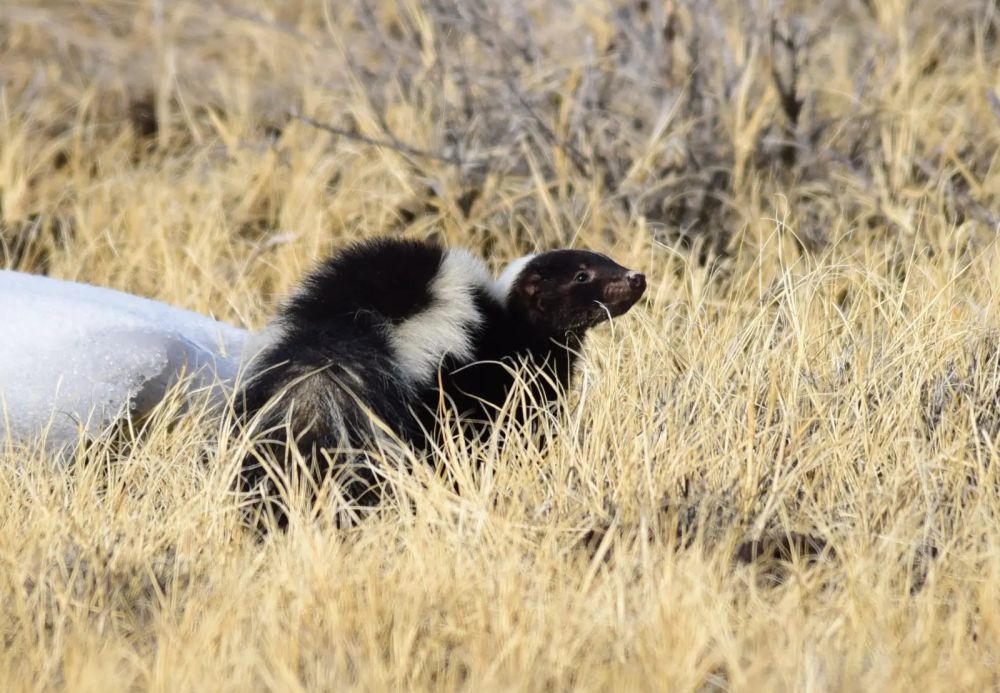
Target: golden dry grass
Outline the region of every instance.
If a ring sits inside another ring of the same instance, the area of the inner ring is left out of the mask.
[[[840,1],[769,6],[738,3],[516,3],[500,12],[481,2],[292,2],[13,0],[0,5],[0,231],[7,265],[136,292],[250,327],[262,326],[274,304],[319,257],[349,240],[382,232],[434,237],[484,253],[493,267],[536,247],[580,246],[604,251],[650,276],[648,299],[590,340],[575,396],[544,453],[531,440],[502,452],[449,449],[442,455],[464,492],[426,475],[400,482],[413,507],[391,508],[352,530],[334,530],[326,514],[259,543],[242,525],[230,488],[237,454],[211,418],[193,411],[172,425],[172,403],[127,453],[98,441],[66,468],[39,452],[6,450],[0,461],[0,690],[493,689],[978,690],[996,687],[1000,653],[1000,387],[999,282],[1000,134],[1000,16],[995,2]],[[791,532],[827,543],[819,558],[738,560],[748,541],[780,539]],[[338,137],[287,115],[292,109],[353,134]],[[484,475],[469,472],[476,454],[488,457]]]

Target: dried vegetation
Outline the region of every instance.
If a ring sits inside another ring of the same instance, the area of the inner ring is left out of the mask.
[[[505,450],[448,448],[438,457],[458,486],[428,473],[398,480],[403,502],[351,530],[334,530],[327,512],[261,542],[244,527],[229,488],[238,454],[211,419],[193,410],[174,423],[169,403],[135,444],[96,440],[65,467],[36,450],[0,452],[0,685],[1,689],[490,689],[981,690],[996,686],[1000,640],[1000,332],[1000,159],[1000,10],[994,0],[824,0],[820,2],[377,0],[174,0],[12,0],[0,5],[0,256],[6,266],[125,289],[254,327],[318,257],[349,240],[382,232],[434,238],[480,251],[495,267],[532,249],[576,245],[607,252],[650,276],[649,299],[591,341],[576,394],[542,450],[532,438]]]

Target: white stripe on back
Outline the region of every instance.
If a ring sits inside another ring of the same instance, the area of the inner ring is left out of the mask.
[[[443,357],[450,355],[460,360],[470,360],[473,356],[473,331],[482,323],[483,317],[476,305],[474,294],[476,289],[492,290],[493,281],[484,263],[464,249],[450,249],[445,252],[441,265],[430,286],[431,304],[416,315],[390,328],[390,341],[403,372],[414,381],[425,383],[431,382]]]

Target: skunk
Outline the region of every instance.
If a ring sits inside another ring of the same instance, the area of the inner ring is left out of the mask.
[[[438,417],[443,406],[450,407],[472,436],[487,433],[514,385],[518,366],[537,369],[531,392],[537,403],[553,402],[570,383],[579,347],[588,329],[630,309],[645,291],[645,276],[620,266],[604,255],[580,250],[557,250],[519,258],[494,280],[483,262],[463,249],[446,249],[429,242],[383,238],[355,244],[321,264],[290,297],[261,337],[257,355],[251,356],[246,383],[236,401],[238,419],[254,437],[263,437],[244,461],[240,479],[244,491],[268,499],[287,486],[293,471],[293,448],[310,464],[313,481],[332,478],[344,496],[358,506],[373,506],[381,499],[378,465],[366,454],[402,443],[420,453],[439,432]],[[287,521],[278,506],[271,506],[280,522]],[[270,458],[277,465],[277,473],[264,462]]]

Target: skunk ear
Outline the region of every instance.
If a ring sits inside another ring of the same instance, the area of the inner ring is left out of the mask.
[[[543,290],[543,276],[537,272],[521,273],[512,289],[511,299],[529,313],[543,313],[546,309],[546,299]]]
[[[546,303],[541,290],[542,276],[536,273],[532,273],[523,279],[521,286],[521,290],[527,302],[535,311],[544,312],[546,308]]]
[[[532,297],[539,293],[541,281],[542,279],[540,274],[532,273],[523,279],[521,283],[521,289],[525,296]]]

